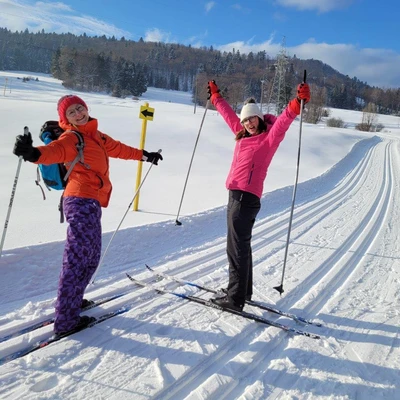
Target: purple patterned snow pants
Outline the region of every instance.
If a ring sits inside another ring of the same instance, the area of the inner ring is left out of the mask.
[[[60,275],[57,298],[55,308],[55,314],[54,333],[64,332],[74,328],[79,321],[83,296],[86,288],[99,263],[101,252],[101,206],[97,200],[77,197],[67,197],[63,199],[63,204],[66,220],[69,224],[67,231],[67,237],[63,257],[63,263]]]

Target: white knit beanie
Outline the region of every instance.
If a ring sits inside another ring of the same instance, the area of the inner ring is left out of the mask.
[[[257,104],[253,103],[248,103],[243,106],[243,107],[240,114],[240,120],[243,124],[243,120],[250,117],[254,116],[258,116],[262,121],[264,118],[263,114]]]

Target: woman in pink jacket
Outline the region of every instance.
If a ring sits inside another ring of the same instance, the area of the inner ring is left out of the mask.
[[[229,191],[229,200],[227,210],[227,253],[229,264],[229,283],[224,296],[212,299],[212,302],[222,307],[242,311],[246,300],[251,300],[252,292],[252,259],[251,240],[254,223],[261,206],[260,200],[267,171],[272,159],[292,122],[300,113],[301,100],[304,100],[304,104],[310,100],[310,87],[305,83],[299,85],[297,91],[297,97],[290,101],[279,117],[268,114],[264,115],[255,103],[254,99],[250,99],[243,107],[239,118],[227,102],[222,97],[215,81],[210,81],[207,86],[211,101],[237,138],[232,164],[226,182],[226,186]]]

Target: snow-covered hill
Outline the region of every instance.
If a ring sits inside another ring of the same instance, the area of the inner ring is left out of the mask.
[[[151,89],[139,100],[117,99],[101,94],[81,94],[99,121],[101,130],[122,141],[138,147],[142,121],[138,118],[140,106],[147,102],[156,109],[154,121],[148,122],[145,149],[163,149],[164,161],[151,170],[141,192],[138,212],[130,211],[111,245],[97,276],[96,283],[88,288],[87,297],[93,299],[128,291],[125,296],[86,313],[95,316],[128,304],[132,307],[124,314],[0,367],[0,399],[378,399],[399,397],[398,371],[400,367],[399,315],[399,182],[399,117],[379,116],[385,131],[375,134],[303,124],[300,176],[282,298],[272,287],[280,284],[297,156],[299,123],[294,122],[271,165],[253,238],[254,279],[255,285],[254,299],[320,322],[324,327],[303,326],[249,306],[245,310],[323,336],[320,340],[297,336],[235,316],[136,286],[126,278],[125,272],[151,283],[153,276],[145,267],[146,262],[156,270],[217,289],[227,284],[227,262],[225,252],[225,218],[227,194],[224,184],[234,145],[233,136],[215,111],[207,110],[181,211],[182,227],[175,226],[175,221],[187,171],[204,111],[198,107],[195,114],[189,94]],[[0,338],[16,329],[52,315],[66,226],[59,224],[57,206],[60,193],[51,191],[44,202],[35,183],[36,167],[23,162],[0,264]],[[18,159],[11,153],[15,137],[27,124],[35,138],[43,121],[56,118],[56,100],[68,92],[59,82],[47,76],[23,72],[0,72],[0,80],[7,78],[11,85],[0,99],[0,150],[2,165],[0,172],[0,212],[6,217]],[[112,201],[103,214],[104,249],[131,201],[135,190],[136,163],[113,160],[111,170],[114,189]],[[0,358],[49,334],[51,326],[0,344]],[[192,287],[178,285],[165,280],[154,283],[160,287],[205,298],[211,296]],[[334,109],[331,116],[341,117],[350,127],[361,120],[361,113]],[[29,75],[39,79],[27,82],[17,79]]]

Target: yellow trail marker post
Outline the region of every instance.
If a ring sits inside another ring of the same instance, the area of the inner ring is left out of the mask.
[[[147,124],[147,120],[152,121],[154,116],[154,108],[149,107],[149,103],[146,102],[144,106],[141,106],[139,114],[139,118],[143,119],[142,124],[141,139],[139,149],[144,149],[145,143]],[[138,166],[135,191],[137,191],[139,187],[141,182],[142,168],[143,163],[139,162]],[[138,192],[133,205],[133,210],[136,211],[138,210],[139,198],[139,192]]]

